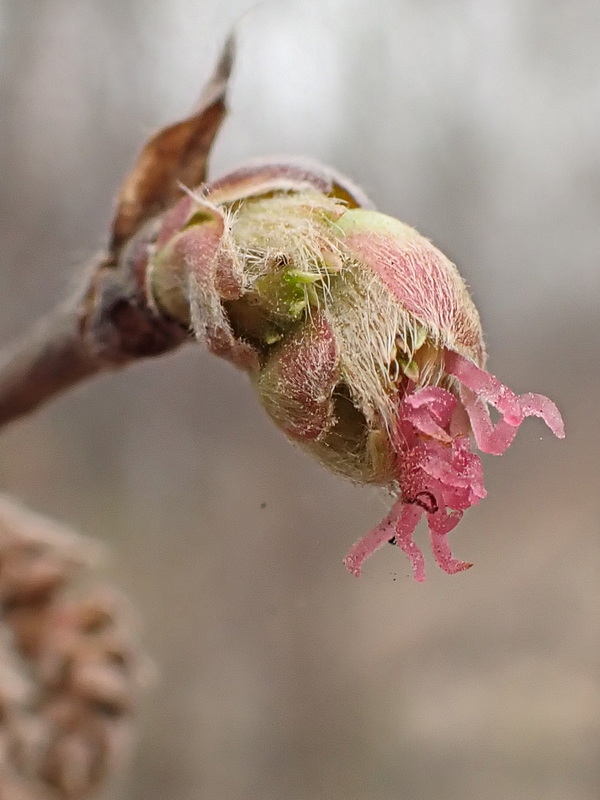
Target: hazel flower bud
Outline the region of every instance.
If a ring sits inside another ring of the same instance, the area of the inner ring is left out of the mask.
[[[364,206],[370,203],[352,184],[326,168],[308,168],[293,164],[262,164],[243,168],[183,199],[165,218],[149,273],[149,291],[156,305],[192,328],[213,352],[248,370],[268,415],[289,437],[314,454],[330,469],[356,482],[384,486],[397,498],[389,516],[351,549],[344,562],[353,575],[359,575],[365,559],[388,540],[399,545],[409,557],[416,579],[424,580],[423,557],[412,536],[422,514],[426,514],[435,558],[444,571],[453,573],[471,566],[452,557],[446,538],[466,510],[486,496],[480,459],[472,450],[471,432],[480,451],[498,454],[505,452],[525,416],[541,416],[558,438],[565,436],[561,417],[553,402],[539,395],[515,395],[484,369],[486,355],[478,312],[456,267],[432,244],[409,226]],[[492,405],[500,413],[500,421],[493,424],[487,406]]]

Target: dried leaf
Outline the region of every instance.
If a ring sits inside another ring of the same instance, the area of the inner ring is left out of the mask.
[[[159,131],[144,146],[133,169],[125,179],[117,199],[115,216],[113,221],[110,248],[112,254],[116,256],[124,243],[151,217],[168,207],[182,195],[181,184],[192,188],[205,180],[208,156],[213,142],[226,113],[226,96],[234,55],[234,41],[231,36],[226,42],[215,71],[205,87],[196,111],[189,117]]]

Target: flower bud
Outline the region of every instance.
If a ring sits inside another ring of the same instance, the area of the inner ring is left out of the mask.
[[[369,203],[354,186],[328,169],[280,164],[262,164],[245,167],[183,199],[165,218],[150,272],[149,290],[156,305],[186,324],[214,351],[250,372],[265,410],[286,435],[319,458],[327,467],[356,482],[385,486],[397,498],[389,515],[349,551],[344,563],[355,576],[360,574],[365,559],[388,540],[399,545],[409,557],[416,579],[424,580],[423,556],[412,537],[419,519],[426,514],[435,559],[445,572],[456,573],[471,565],[453,558],[446,538],[467,509],[485,497],[481,461],[472,451],[470,433],[481,451],[500,454],[509,446],[525,416],[541,416],[557,437],[565,436],[557,406],[541,395],[517,396],[484,369],[486,356],[479,316],[457,268],[425,238],[405,224],[361,205]],[[493,405],[501,419],[494,425],[487,406]]]

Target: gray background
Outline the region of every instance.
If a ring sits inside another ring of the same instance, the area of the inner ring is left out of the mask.
[[[72,392],[4,433],[0,442],[1,488],[109,543],[115,555],[106,572],[134,599],[144,621],[145,642],[160,668],[159,686],[144,701],[136,760],[117,793],[120,798],[247,800],[596,800],[600,792],[599,390],[600,116],[600,4],[595,0],[340,0],[263,3],[239,22],[240,49],[231,95],[231,112],[211,162],[213,176],[250,156],[273,153],[307,154],[333,164],[363,185],[381,209],[417,227],[460,265],[482,313],[493,371],[516,390],[544,392],[563,409],[569,438],[558,443],[538,420],[528,421],[504,458],[484,457],[489,497],[451,534],[455,554],[476,564],[469,572],[448,578],[428,560],[428,582],[416,584],[401,553],[389,547],[372,559],[360,581],[351,578],[340,563],[348,547],[387,511],[388,499],[335,479],[285,441],[262,413],[244,376],[193,346],[163,360],[141,364]],[[146,135],[190,109],[231,24],[253,3],[240,0],[5,0],[0,3],[0,337],[7,341],[64,295],[78,266],[103,244],[115,190]]]

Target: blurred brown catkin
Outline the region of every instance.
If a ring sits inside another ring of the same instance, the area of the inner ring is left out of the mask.
[[[72,800],[92,796],[103,787],[128,751],[132,733],[132,716],[144,671],[143,658],[133,636],[126,602],[106,587],[95,583],[90,571],[98,555],[97,546],[69,529],[29,511],[0,495],[0,597],[2,620],[0,639],[0,800]]]

